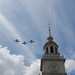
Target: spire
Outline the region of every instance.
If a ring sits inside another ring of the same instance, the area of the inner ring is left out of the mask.
[[[48,41],[52,41],[53,39],[51,35],[50,23],[49,25],[48,23],[48,27],[49,35],[47,39]]]
[[[51,37],[51,35],[50,24],[48,24],[49,32],[49,37]]]

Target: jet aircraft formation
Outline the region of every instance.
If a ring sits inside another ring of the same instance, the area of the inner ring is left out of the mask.
[[[25,44],[29,44],[28,43],[24,41],[20,44],[27,45]],[[30,42],[29,43],[31,43],[31,44],[35,42],[36,41],[31,40],[27,42]],[[21,41],[17,39],[13,41],[17,43]]]

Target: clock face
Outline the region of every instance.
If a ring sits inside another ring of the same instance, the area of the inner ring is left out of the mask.
[[[51,63],[48,67],[51,72],[58,72],[60,67],[59,65],[55,63]]]

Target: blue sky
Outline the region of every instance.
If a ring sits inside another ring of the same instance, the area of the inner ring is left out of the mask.
[[[43,47],[46,42],[47,42],[48,32],[48,23],[50,23],[51,27],[51,35],[53,36],[54,40],[59,46],[59,52],[65,56],[67,60],[66,63],[66,67],[68,74],[72,73],[75,74],[75,45],[75,38],[74,40],[75,34],[75,20],[75,1],[73,0],[0,0],[0,46],[1,44],[0,50],[3,55],[2,55],[6,60],[6,57],[13,62],[15,62],[12,64],[18,63],[13,61],[15,60],[17,60],[21,63],[18,64],[22,66],[19,67],[23,69],[19,74],[18,74],[16,70],[11,66],[11,70],[14,72],[9,73],[8,70],[4,69],[5,73],[0,69],[1,73],[2,73],[1,75],[19,75],[35,75],[36,73],[37,72],[37,75],[38,75],[39,69],[39,62],[44,52],[43,51]],[[22,45],[21,43],[15,43],[14,41],[16,38],[20,40],[21,42],[25,41],[29,44],[26,45]],[[35,43],[32,44],[28,43],[29,39],[30,41],[31,39],[35,40]],[[36,66],[36,70],[34,71],[32,71],[32,69],[35,65]],[[27,72],[31,70],[31,71],[30,74],[27,73]],[[13,60],[14,56],[15,56],[16,59]],[[72,65],[74,66],[72,69]],[[3,60],[1,57],[0,59]],[[4,59],[5,64],[6,62]],[[10,58],[8,56],[9,54]],[[18,67],[17,64],[16,67]],[[9,67],[10,69],[10,64]],[[23,72],[24,69],[24,73]],[[11,62],[10,63],[11,65]],[[38,70],[38,73],[37,71]]]

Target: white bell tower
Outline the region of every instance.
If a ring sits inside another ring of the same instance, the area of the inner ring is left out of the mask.
[[[58,45],[53,41],[53,37],[51,35],[50,25],[49,27],[49,37],[47,38],[48,42],[45,43],[44,48],[44,54],[42,58],[41,59],[41,63],[40,70],[42,73],[42,75],[67,75],[66,71],[65,73],[65,68],[64,64],[66,59],[65,60],[64,56],[60,56],[60,53],[58,51]]]

